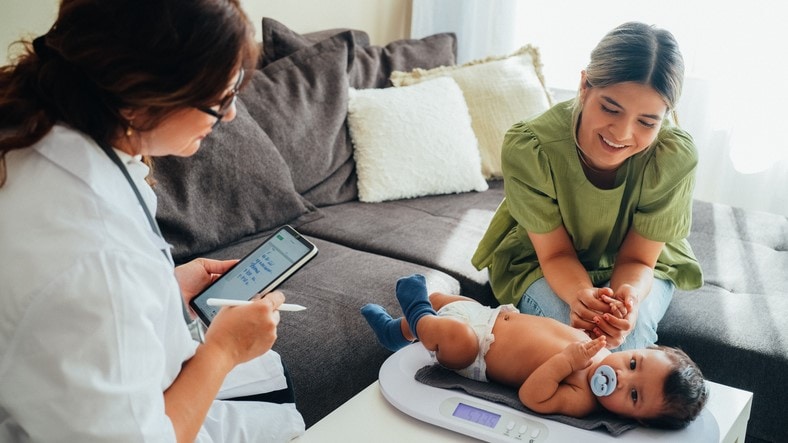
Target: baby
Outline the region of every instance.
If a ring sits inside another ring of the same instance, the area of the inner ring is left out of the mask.
[[[404,318],[393,319],[380,305],[368,304],[361,311],[383,345],[394,352],[417,338],[427,350],[432,351],[440,364],[468,378],[486,382],[490,380],[518,388],[520,399],[526,407],[538,413],[582,417],[603,408],[620,416],[632,418],[647,426],[675,429],[683,428],[698,416],[708,397],[708,390],[700,370],[685,353],[677,349],[658,346],[642,349],[612,353],[605,348],[605,336],[590,339],[586,333],[550,318],[522,314],[511,305],[489,308],[467,297],[437,293],[428,296],[424,276],[413,275],[397,281],[396,294],[404,313]]]

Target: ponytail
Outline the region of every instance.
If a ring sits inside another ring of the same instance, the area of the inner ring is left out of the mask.
[[[19,41],[25,48],[14,64],[0,68],[0,187],[5,183],[7,176],[5,157],[8,152],[32,146],[44,137],[55,124],[62,123],[89,136],[100,144],[111,145],[116,136],[126,130],[129,124],[120,113],[124,109],[143,109],[149,118],[145,127],[134,127],[143,131],[152,129],[170,114],[185,107],[210,105],[222,96],[231,77],[242,66],[250,70],[256,65],[259,49],[254,36],[254,28],[236,0],[62,0],[57,20],[47,34],[30,41]]]

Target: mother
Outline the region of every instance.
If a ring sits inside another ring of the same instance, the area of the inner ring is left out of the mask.
[[[609,348],[636,349],[657,342],[657,326],[671,300],[674,288],[693,289],[702,286],[702,272],[686,239],[691,225],[691,204],[697,153],[691,137],[670,119],[682,91],[684,64],[676,41],[670,32],[640,23],[626,23],[610,31],[593,50],[589,66],[581,73],[579,93],[574,100],[558,104],[533,120],[516,123],[508,132],[503,143],[502,160],[505,197],[472,259],[478,269],[488,268],[492,288],[500,303],[514,303],[524,313],[548,316],[586,331],[592,336],[606,335]]]

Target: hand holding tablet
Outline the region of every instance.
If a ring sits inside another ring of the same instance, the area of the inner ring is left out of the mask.
[[[290,226],[283,226],[198,295],[188,303],[207,327],[222,306],[230,306],[230,303],[247,302],[259,294],[264,295],[273,290],[318,253],[317,247],[302,236]],[[303,306],[295,308],[291,305],[284,304],[277,309],[281,311],[304,310]],[[214,304],[207,302],[212,299]]]

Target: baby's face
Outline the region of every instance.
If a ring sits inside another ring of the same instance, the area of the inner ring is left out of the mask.
[[[662,412],[664,401],[663,387],[666,379],[671,370],[671,361],[665,353],[659,350],[651,349],[640,349],[636,350],[616,352],[609,355],[600,363],[611,367],[616,371],[617,382],[615,390],[611,395],[597,398],[605,409],[622,416],[638,419],[652,418],[657,416]],[[594,371],[589,371],[590,376]]]

